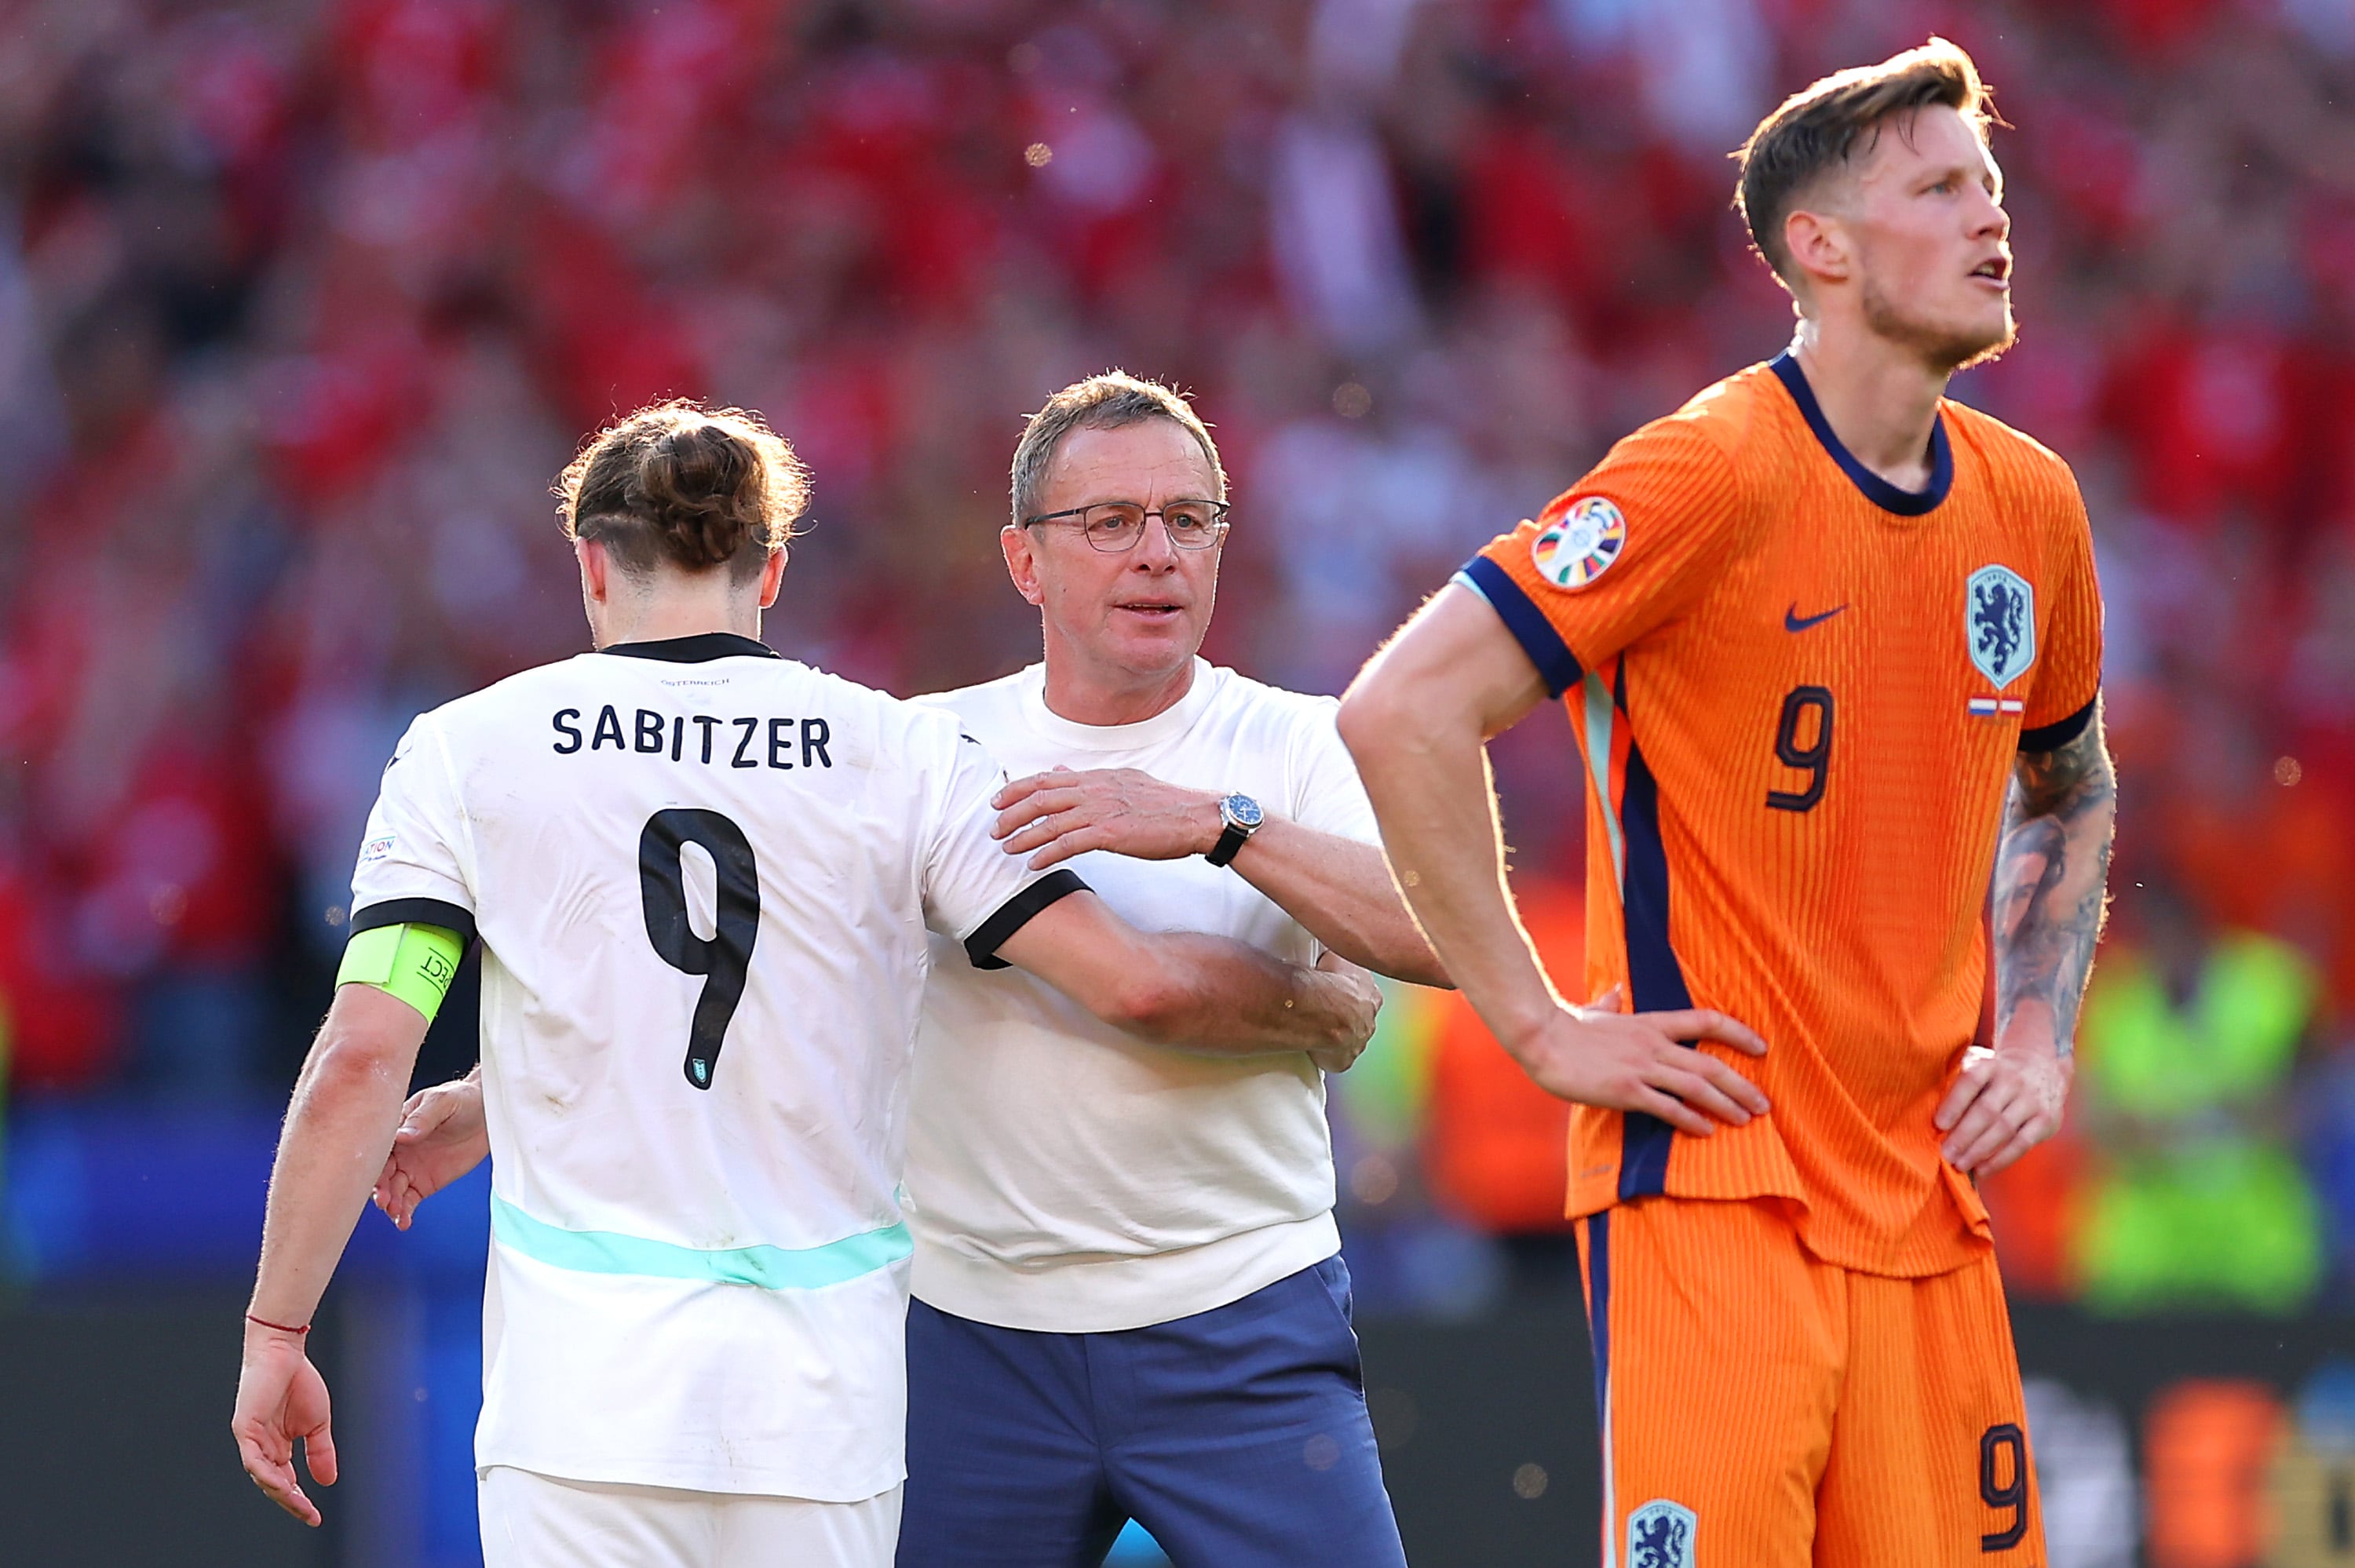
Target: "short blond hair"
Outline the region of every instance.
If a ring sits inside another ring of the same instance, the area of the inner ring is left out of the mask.
[[[2003,123],[1994,111],[1990,91],[1966,51],[1934,36],[1924,44],[1874,65],[1854,68],[1824,77],[1789,98],[1760,123],[1734,156],[1740,171],[1733,202],[1747,222],[1755,250],[1786,285],[1794,281],[1782,226],[1797,198],[1822,175],[1845,164],[1881,125],[1929,106],[1956,109],[1984,141],[1991,125]]]

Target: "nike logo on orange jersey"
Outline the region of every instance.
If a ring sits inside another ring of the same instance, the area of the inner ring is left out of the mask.
[[[1795,601],[1786,611],[1785,625],[1786,631],[1796,633],[1821,623],[1842,612],[1848,607],[1845,603],[1814,616],[1804,618],[1798,617],[1796,605]]]

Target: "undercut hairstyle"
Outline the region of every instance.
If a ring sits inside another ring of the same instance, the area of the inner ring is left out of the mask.
[[[1013,520],[1018,524],[1039,514],[1039,498],[1060,443],[1073,430],[1084,429],[1117,429],[1156,418],[1171,420],[1188,433],[1201,449],[1212,473],[1215,501],[1226,499],[1228,480],[1214,440],[1185,396],[1172,387],[1114,369],[1069,385],[1052,396],[1029,419],[1017,447],[1011,466],[1010,494]]]
[[[1872,150],[1883,127],[1893,122],[1906,135],[1914,111],[1939,105],[1957,111],[1984,142],[1991,125],[2003,123],[1994,111],[1990,91],[1967,52],[1940,37],[1928,42],[1875,65],[1849,69],[1823,78],[1789,98],[1763,122],[1733,156],[1740,171],[1733,202],[1746,221],[1755,250],[1787,287],[1796,281],[1783,228],[1789,212],[1817,181]]]
[[[561,527],[568,539],[596,539],[627,572],[643,578],[665,564],[689,574],[726,567],[739,582],[756,577],[770,556],[783,551],[809,502],[808,471],[787,443],[756,413],[736,408],[709,408],[686,398],[650,405],[608,425],[591,437],[554,485]]]

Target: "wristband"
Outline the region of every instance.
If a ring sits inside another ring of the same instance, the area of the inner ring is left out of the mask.
[[[279,1324],[258,1317],[249,1312],[245,1314],[246,1319],[250,1322],[272,1330],[299,1336],[305,1335],[311,1330],[311,1325],[307,1324],[298,1328]]]
[[[336,984],[356,983],[371,986],[412,1006],[431,1023],[443,1002],[464,949],[458,934],[439,926],[405,923],[357,931],[347,943],[336,977]]]

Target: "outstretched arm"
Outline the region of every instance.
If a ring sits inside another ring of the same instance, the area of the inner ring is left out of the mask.
[[[1448,979],[1401,901],[1380,848],[1271,815],[1234,858],[1231,867],[1330,949],[1368,969],[1416,983],[1444,987]],[[1010,853],[1028,853],[1033,869],[1045,868],[1085,851],[1103,850],[1143,859],[1180,859],[1209,852],[1223,833],[1219,794],[1172,785],[1136,769],[1055,770],[1013,780],[992,801],[1000,812],[996,831]]]
[[[1410,907],[1445,968],[1497,1038],[1542,1088],[1567,1100],[1656,1115],[1687,1134],[1706,1137],[1719,1121],[1739,1126],[1769,1108],[1764,1094],[1724,1063],[1677,1042],[1708,1038],[1754,1056],[1766,1046],[1745,1026],[1708,1010],[1632,1015],[1618,1012],[1615,994],[1584,1009],[1568,1005],[1554,992],[1514,912],[1504,875],[1503,847],[1485,750],[1486,741],[1528,715],[1546,694],[1539,673],[1489,606],[1453,584],[1441,591],[1364,670],[1343,702],[1339,724],[1380,820],[1389,858]]]
[[[1304,1052],[1328,1072],[1346,1069],[1369,1038],[1381,997],[1363,972],[1329,956],[1313,970],[1286,963],[1260,949],[1228,938],[1189,932],[1141,933],[1118,917],[1094,893],[1082,891],[1063,897],[1037,914],[999,945],[996,955],[1052,984],[1103,1021],[1154,1043],[1214,1054],[1244,1055]]]
[[[2103,920],[2115,809],[2115,783],[2098,705],[2081,735],[2051,751],[2020,754],[2007,806],[1991,893],[1997,997],[1994,1048],[1974,1051],[1935,1118],[1947,1160],[1967,1173],[1987,1174],[2002,1170],[2059,1128],[2073,1075],[2074,1029]]]
[[[332,1485],[336,1476],[326,1388],[304,1350],[306,1330],[363,1207],[400,1117],[403,1094],[429,1022],[416,1007],[368,984],[342,984],[298,1079],[271,1179],[258,1277],[250,1305],[232,1429],[249,1476],[284,1510],[315,1527],[321,1516],[298,1482],[292,1457],[295,1438],[304,1440],[307,1467],[319,1485]]]

